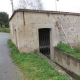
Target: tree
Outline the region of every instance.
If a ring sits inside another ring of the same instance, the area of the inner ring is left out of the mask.
[[[41,10],[43,9],[43,8],[41,0],[19,0],[19,7],[23,9],[33,9],[38,10],[36,9]]]
[[[5,12],[0,12],[0,26],[2,27],[3,24],[5,27],[9,27],[9,23],[8,22],[9,18],[7,13]]]

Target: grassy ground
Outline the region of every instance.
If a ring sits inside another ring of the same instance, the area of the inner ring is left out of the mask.
[[[66,44],[61,42],[55,47],[57,48],[70,54],[78,58],[80,58],[80,45],[78,46],[73,47],[73,49],[70,49],[72,48],[68,45],[70,44]]]
[[[4,32],[9,33],[10,32],[9,28],[0,28],[0,32]]]
[[[11,40],[8,40],[8,44],[11,49],[11,55],[14,61],[17,65],[22,71],[26,78],[28,78],[30,80],[70,80],[65,76],[63,75],[58,73],[58,72],[55,71],[54,67],[52,67],[52,66],[48,64],[48,62],[43,59],[36,53],[23,53],[25,52],[20,53],[13,43],[12,44]]]

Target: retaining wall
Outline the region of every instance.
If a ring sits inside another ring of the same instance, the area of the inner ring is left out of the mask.
[[[62,51],[55,48],[54,51],[54,62],[55,62],[64,68],[71,72],[72,72],[77,75],[80,76],[80,59],[73,56],[67,53]]]

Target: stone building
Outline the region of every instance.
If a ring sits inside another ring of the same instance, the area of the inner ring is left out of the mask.
[[[80,14],[78,13],[61,12],[51,11],[36,10],[21,9],[14,11],[14,12],[9,21],[10,26],[10,30],[11,38],[12,42],[18,47],[19,51],[24,52],[29,52],[37,50],[41,52],[47,56],[51,55],[50,56],[51,60],[53,60],[54,55],[54,51],[53,47],[57,45],[60,41],[62,41],[66,43],[68,43],[68,42],[72,45],[74,45],[79,44],[80,40]]]

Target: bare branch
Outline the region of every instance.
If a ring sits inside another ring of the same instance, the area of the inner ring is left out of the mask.
[[[19,8],[26,9],[35,9],[38,10],[36,9],[42,10],[43,8],[43,6],[41,0],[19,0]]]

